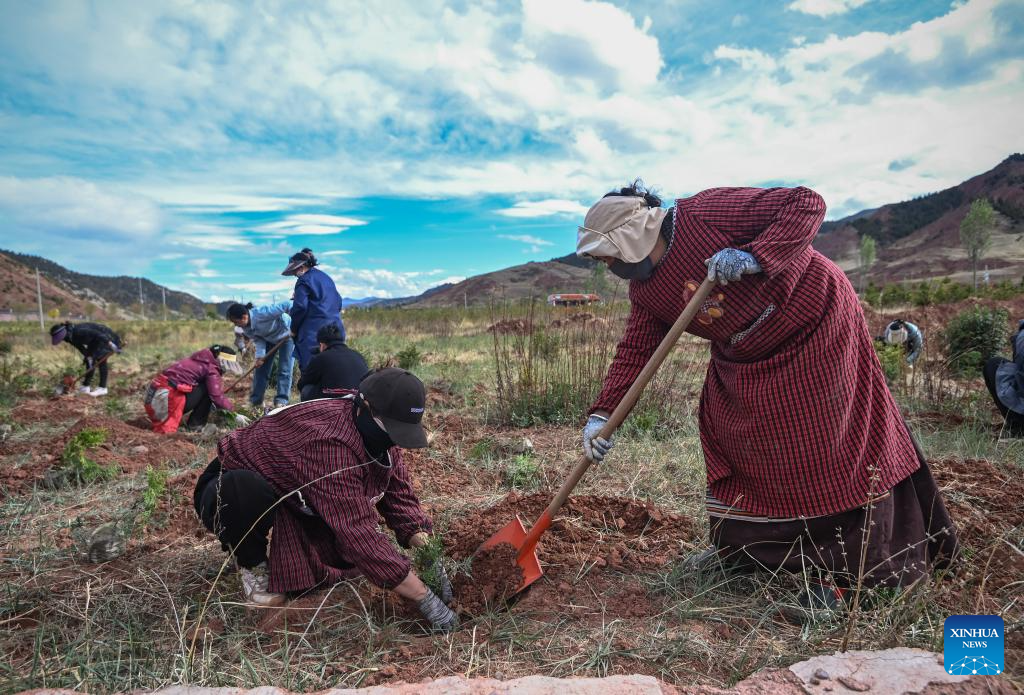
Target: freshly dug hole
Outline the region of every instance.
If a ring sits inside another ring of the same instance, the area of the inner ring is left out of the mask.
[[[522,569],[517,563],[518,550],[513,546],[505,542],[489,548],[480,550],[473,556],[469,574],[460,574],[455,577],[453,587],[457,612],[475,616],[485,612],[487,608],[497,606],[513,596],[524,581],[524,574]]]

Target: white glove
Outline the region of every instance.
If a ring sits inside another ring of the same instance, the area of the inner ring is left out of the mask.
[[[738,281],[745,274],[761,273],[762,269],[753,254],[737,249],[727,248],[716,253],[704,262],[708,267],[708,280],[724,286],[731,282]]]
[[[612,446],[614,437],[606,439],[597,436],[607,422],[607,418],[595,414],[591,414],[583,430],[583,447],[586,457],[595,462],[601,462]]]
[[[249,417],[242,414],[236,413],[234,420],[236,426],[241,427],[246,427],[251,424],[252,421]]]

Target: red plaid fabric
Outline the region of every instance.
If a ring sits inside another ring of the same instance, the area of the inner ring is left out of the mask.
[[[630,283],[631,314],[593,411],[614,409],[707,273],[704,261],[723,248],[734,247],[753,253],[764,272],[714,290],[688,331],[711,342],[711,358],[700,402],[699,425],[711,495],[727,505],[768,517],[818,516],[838,513],[864,505],[869,498],[893,487],[918,468],[918,459],[897,407],[889,393],[855,292],[841,269],[809,246],[825,215],[824,199],[807,188],[715,188],[675,202],[675,241],[650,280]]]
[[[258,473],[282,496],[301,488],[302,499],[324,520],[331,533],[317,533],[299,510],[301,502],[295,494],[278,506],[274,521],[269,560],[270,592],[298,591],[362,574],[377,585],[391,590],[409,574],[410,560],[396,550],[379,526],[381,516],[404,548],[416,532],[432,530],[431,520],[424,514],[414,492],[398,446],[389,450],[391,464],[374,462],[365,449],[352,417],[353,402],[349,399],[323,399],[296,404],[271,413],[249,427],[234,431],[219,441],[217,453],[224,470],[245,469]]]

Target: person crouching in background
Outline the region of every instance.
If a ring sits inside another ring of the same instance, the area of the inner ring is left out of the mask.
[[[923,335],[920,329],[914,324],[901,319],[895,319],[886,326],[882,339],[885,344],[899,346],[903,349],[907,365],[913,365],[920,355],[923,347]]]
[[[244,305],[236,303],[228,307],[226,316],[237,328],[241,328],[244,336],[254,342],[256,366],[249,403],[255,407],[262,405],[275,359],[278,365],[276,394],[274,400],[275,407],[289,403],[291,389],[294,345],[291,336],[291,319],[288,313],[292,303],[284,302],[276,304],[255,307],[251,302]],[[268,357],[267,352],[280,343],[275,353]]]
[[[313,357],[308,366],[302,373],[298,386],[302,401],[328,397],[339,397],[346,390],[356,389],[364,376],[370,371],[366,361],[360,353],[348,347],[345,343],[339,327],[335,324],[329,324],[320,328],[316,336],[319,346],[319,352]]]
[[[983,367],[983,378],[997,408],[1004,419],[1003,430],[1001,434],[1003,439],[1024,439],[1024,319],[1018,324],[1018,332],[1011,338],[1012,352],[1012,361],[996,355],[989,359]]]
[[[186,426],[188,430],[198,430],[204,427],[214,406],[226,411],[233,411],[233,403],[224,393],[222,376],[225,372],[237,374],[242,373],[233,348],[215,344],[173,364],[154,378],[147,388],[144,400],[144,406],[154,432],[171,433],[177,430],[183,416],[189,414]],[[248,423],[248,418],[235,414],[235,422],[244,426]]]
[[[82,354],[86,371],[78,388],[79,392],[95,397],[107,395],[108,377],[109,371],[107,362],[112,354],[121,352],[123,344],[122,339],[107,326],[95,323],[82,323],[76,325],[68,322],[52,326],[50,330],[51,342],[54,347],[62,342],[68,342]],[[90,386],[95,371],[99,371],[99,386],[92,390]]]

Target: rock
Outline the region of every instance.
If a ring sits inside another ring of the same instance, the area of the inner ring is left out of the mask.
[[[872,689],[870,685],[851,676],[838,676],[837,681],[848,689],[857,692],[866,692]]]
[[[100,526],[91,533],[88,540],[87,557],[89,562],[98,564],[112,560],[118,557],[124,552],[125,542],[115,523],[111,522]]]
[[[895,648],[881,651],[851,651],[816,657],[790,666],[789,670],[803,681],[803,689],[810,695],[817,695],[832,691],[833,687],[824,681],[830,678],[843,686],[834,688],[839,692],[872,692],[896,695],[921,692],[930,684],[945,685],[960,684],[969,677],[948,674],[937,662],[937,654],[926,650],[906,648]],[[814,678],[820,683],[811,683]]]
[[[140,455],[148,453],[149,449],[144,445],[139,445],[131,448],[130,453],[136,455]]]

